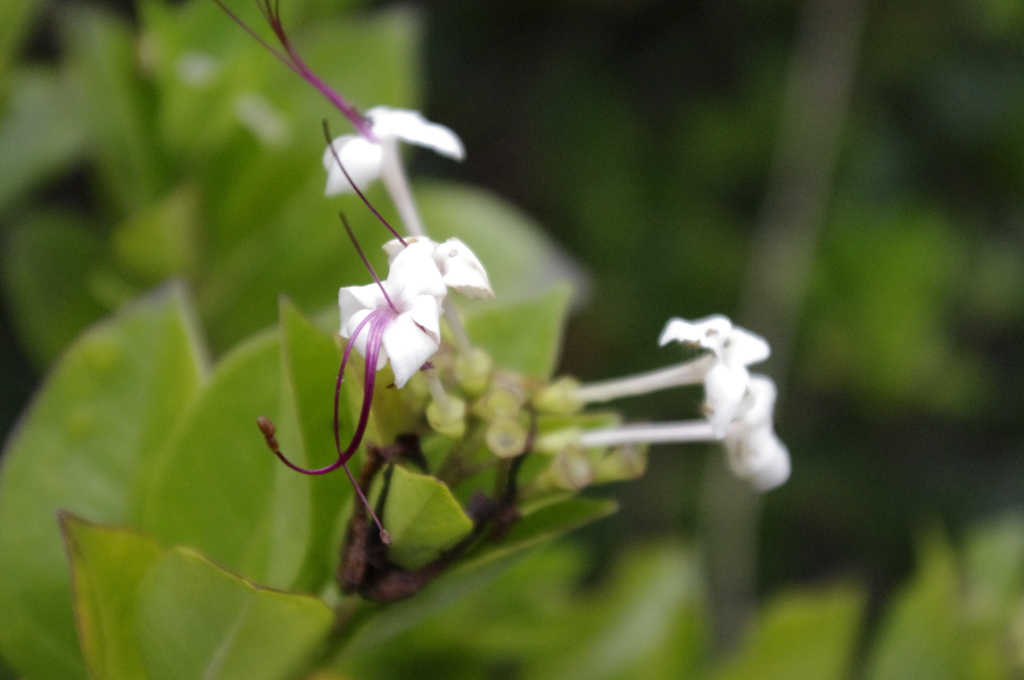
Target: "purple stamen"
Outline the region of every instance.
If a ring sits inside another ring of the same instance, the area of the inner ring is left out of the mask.
[[[267,0],[256,0],[256,4],[267,21],[284,50],[285,55],[273,48],[257,34],[224,4],[223,0],[214,0],[229,16],[264,47],[289,68],[316,88],[348,119],[362,136],[374,142],[378,141],[365,117],[361,115],[355,107],[350,104],[339,94],[318,77],[302,60],[291,44],[284,30],[280,15],[279,0],[274,0],[273,5]]]
[[[390,542],[380,520],[347,466],[348,460],[355,454],[362,442],[370,414],[380,349],[385,329],[394,318],[391,310],[383,309],[369,313],[359,324],[350,338],[343,356],[336,383],[334,402],[334,436],[338,457],[336,461],[324,467],[314,469],[304,468],[291,462],[276,446],[272,446],[273,451],[284,464],[294,471],[309,475],[320,475],[329,473],[340,468],[344,469],[358,495],[371,514],[381,533],[382,539],[386,543]],[[340,444],[340,427],[339,423],[340,391],[344,378],[344,373],[355,339],[369,324],[364,379],[364,390],[363,401],[358,422],[349,445],[342,451]]]
[[[344,227],[354,246],[375,282],[376,282],[391,310],[397,315],[399,312],[389,297],[383,284],[365,255],[358,242],[348,223],[344,213],[338,213],[341,219]]]
[[[333,145],[333,140],[327,120],[322,120],[324,134],[330,151],[335,161],[340,169],[355,192],[369,209],[397,240],[404,246],[408,245],[401,235],[384,219],[351,178]]]

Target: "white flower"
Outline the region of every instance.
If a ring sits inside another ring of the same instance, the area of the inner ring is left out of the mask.
[[[391,263],[387,279],[380,284],[340,288],[341,337],[353,338],[354,347],[369,361],[376,359],[376,370],[380,370],[390,360],[397,387],[401,388],[437,350],[440,342],[439,318],[446,287],[434,261],[431,247],[427,244],[410,244]]]
[[[452,238],[439,245],[426,237],[409,237],[404,240],[408,244],[421,243],[428,244],[432,249],[432,256],[445,284],[456,292],[471,299],[484,299],[494,296],[485,268],[473,252],[460,239]],[[394,239],[382,246],[390,262],[406,248],[399,239]]]
[[[385,156],[382,141],[399,140],[431,149],[440,154],[461,161],[465,155],[464,147],[459,137],[448,127],[428,121],[419,112],[380,106],[370,110],[365,114],[370,124],[370,129],[378,141],[372,141],[360,135],[346,135],[335,138],[323,154],[323,165],[328,174],[325,195],[329,196],[352,191],[352,187],[335,158],[335,153],[357,187],[362,190],[372,181],[381,175]]]
[[[662,333],[659,342],[663,346],[671,341],[697,345],[708,350],[715,356],[716,360],[705,375],[705,412],[717,437],[723,437],[732,421],[741,416],[753,406],[753,397],[749,389],[750,376],[746,366],[765,360],[770,354],[769,345],[763,338],[744,329],[734,326],[729,319],[721,315],[713,315],[697,321],[691,322],[676,318],[669,321]]]
[[[730,467],[737,476],[747,481],[758,491],[767,491],[784,483],[790,475],[791,465],[788,450],[775,434],[773,424],[773,412],[777,391],[772,379],[761,375],[752,375],[748,385],[753,396],[753,404],[749,411],[732,423],[724,440]]]

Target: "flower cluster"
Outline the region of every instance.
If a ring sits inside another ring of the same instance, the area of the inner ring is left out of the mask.
[[[448,296],[449,290],[476,301],[494,295],[484,266],[465,244],[454,238],[439,244],[427,237],[408,186],[398,149],[399,140],[427,148],[458,161],[466,155],[461,140],[450,128],[429,121],[417,112],[377,106],[362,114],[314,74],[299,57],[284,32],[276,5],[257,0],[284,52],[276,51],[247,29],[291,69],[319,90],[352,124],[356,133],[330,138],[322,160],[327,176],[325,195],[355,192],[395,238],[383,245],[390,266],[385,280],[377,277],[342,215],[344,225],[375,283],[339,289],[340,335],[348,341],[341,363],[335,397],[336,463],[313,471],[293,465],[279,450],[269,420],[259,422],[270,446],[289,467],[308,474],[323,474],[343,467],[387,540],[387,534],[346,464],[361,446],[371,409],[377,372],[389,364],[404,400],[415,403],[424,427],[450,443],[451,454],[436,474],[450,485],[484,469],[499,466],[514,508],[517,495],[581,488],[591,483],[636,477],[644,472],[647,444],[722,441],[732,471],[761,492],[783,484],[790,472],[789,452],[774,433],[773,418],[776,389],[769,377],[751,375],[747,367],[770,357],[768,342],[718,314],[696,321],[670,319],[660,337],[659,344],[679,343],[698,350],[698,357],[647,373],[588,384],[566,377],[547,383],[495,369],[488,354],[471,343]],[[704,385],[703,419],[658,423],[622,424],[615,415],[584,412],[585,406],[683,385]],[[342,448],[337,415],[340,388],[353,347],[365,360],[362,410],[350,442]],[[382,218],[362,193],[369,183],[382,178],[408,235],[403,237]],[[528,452],[549,457],[521,489],[516,478]]]

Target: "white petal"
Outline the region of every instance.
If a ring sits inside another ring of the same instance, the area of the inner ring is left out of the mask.
[[[383,346],[387,352],[395,378],[395,387],[402,388],[406,383],[438,349],[438,342],[425,333],[413,320],[409,314],[401,314],[385,329],[383,337]]]
[[[366,115],[371,121],[373,132],[380,137],[395,137],[407,142],[432,149],[438,153],[460,161],[465,157],[464,147],[459,137],[448,127],[429,121],[416,111],[379,106],[368,111]]]
[[[348,337],[366,315],[361,313],[358,319],[354,319],[357,313],[364,311],[373,311],[387,305],[379,286],[375,283],[370,285],[342,287],[339,291],[339,305],[341,317],[341,327],[340,334],[344,337]]]
[[[766,340],[758,335],[739,327],[734,327],[728,339],[723,344],[723,360],[727,363],[734,366],[739,365],[745,366],[766,360],[770,355],[770,347]]]
[[[472,299],[486,299],[494,295],[485,269],[473,252],[460,240],[452,238],[436,247],[434,254],[435,260],[446,284],[460,294]]]
[[[717,438],[723,438],[728,431],[730,423],[753,405],[753,400],[747,399],[749,375],[745,367],[731,368],[719,363],[710,370],[705,379],[705,408],[707,417]]]
[[[771,427],[774,419],[773,411],[777,395],[777,389],[771,378],[763,375],[755,374],[750,376],[748,386],[753,399],[752,407],[742,417],[744,426],[749,429],[761,427]]]
[[[437,297],[439,301],[445,296],[447,288],[433,259],[433,248],[429,242],[411,243],[397,254],[391,264],[385,286],[389,296],[400,312],[407,311],[415,298],[421,295],[431,295]]]
[[[435,242],[425,236],[412,236],[404,238],[405,244],[401,241],[397,239],[393,239],[381,246],[387,257],[389,265],[393,262],[394,258],[409,244],[423,242],[429,243],[432,248],[436,246]]]
[[[366,186],[380,175],[383,157],[383,151],[380,145],[369,141],[358,135],[345,135],[335,139],[325,151],[322,160],[324,168],[328,174],[325,195],[329,196],[353,191],[351,184],[338,164],[335,154],[337,155],[351,179],[361,190],[365,190]]]
[[[787,481],[791,473],[791,461],[787,448],[775,437],[776,448],[775,454],[771,456],[767,465],[760,469],[749,480],[751,484],[756,490],[764,492],[775,488]]]
[[[748,481],[757,490],[765,491],[780,485],[788,478],[790,471],[790,461],[787,449],[768,426],[747,432],[737,438],[732,432],[725,442],[729,465],[733,472],[740,478]]]
[[[671,341],[698,345],[710,350],[721,356],[722,345],[729,337],[732,331],[731,321],[727,317],[720,315],[714,315],[692,322],[677,318],[673,318],[668,322],[659,339],[659,343],[662,347]]]
[[[431,295],[422,295],[413,299],[409,308],[403,315],[407,315],[415,323],[436,343],[440,343],[440,325],[439,321],[441,309],[437,298]]]

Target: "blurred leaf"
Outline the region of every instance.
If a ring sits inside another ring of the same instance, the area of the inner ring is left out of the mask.
[[[226,567],[260,581],[266,573],[274,474],[280,463],[267,448],[256,422],[258,416],[276,413],[280,403],[280,352],[277,332],[268,332],[247,341],[220,361],[207,387],[182,416],[162,452],[148,488],[138,499],[142,529],[168,544],[182,544],[196,547]]]
[[[1024,519],[1018,515],[1010,515],[975,528],[968,537],[964,552],[964,575],[965,579],[964,612],[969,629],[969,675],[974,680],[995,680],[1013,676],[1014,655],[1007,652],[1008,640],[1018,628],[1014,617],[1019,616],[1021,599],[1024,592]]]
[[[104,265],[104,250],[100,239],[87,224],[69,215],[37,213],[16,224],[6,235],[0,257],[5,295],[25,349],[39,366],[46,366],[54,360],[62,349],[86,327],[106,311],[91,290],[92,285]]]
[[[558,652],[553,663],[546,664],[540,671],[527,674],[531,678],[577,678],[581,680],[594,680],[608,678],[663,678],[667,680],[689,676],[702,666],[706,636],[702,626],[702,588],[695,556],[677,546],[665,545],[633,552],[615,576],[615,582],[599,596],[610,601],[598,603],[594,617],[599,623],[594,631],[576,621],[575,628],[587,630],[580,640],[568,644]]]
[[[85,670],[76,642],[65,556],[55,519],[60,508],[97,522],[124,523],[131,517],[131,494],[154,463],[157,451],[167,437],[176,415],[198,390],[203,375],[201,358],[187,304],[178,290],[171,289],[142,300],[115,317],[93,327],[70,347],[51,373],[5,448],[0,476],[0,630],[0,648],[18,671],[37,680],[84,678]]]
[[[972,619],[991,623],[1002,624],[1012,611],[1014,603],[1019,600],[1024,589],[1024,519],[1016,514],[984,524],[970,533],[965,549],[965,574],[967,582],[967,597],[968,613]]]
[[[560,283],[571,283],[579,296],[586,284],[581,268],[568,254],[557,246],[534,220],[498,195],[476,187],[448,182],[431,181],[416,183],[415,194],[420,212],[430,234],[438,242],[455,236],[469,246],[485,266],[497,299],[497,303],[534,297]]]
[[[490,306],[482,309],[474,309],[465,315],[466,330],[474,342],[490,353],[496,367],[519,372],[542,379],[549,378],[554,371],[559,356],[569,302],[572,292],[569,284],[561,284],[529,301]]]
[[[139,212],[167,189],[167,173],[156,145],[148,114],[150,104],[138,75],[137,51],[134,37],[128,25],[104,11],[87,5],[67,5],[61,26],[68,53],[68,67],[76,97],[76,108],[87,129],[87,143],[95,159],[103,187],[117,214],[124,216]]]
[[[866,679],[871,680],[939,680],[965,677],[966,644],[963,613],[959,596],[958,572],[954,554],[943,536],[936,532],[924,540],[919,551],[917,576],[889,604],[867,664]]]
[[[323,467],[337,460],[333,434],[333,397],[340,353],[334,338],[315,327],[299,313],[291,303],[283,299],[281,303],[282,355],[282,405],[277,437],[283,448],[298,464],[308,467]],[[288,504],[308,503],[308,530],[305,556],[295,587],[301,590],[318,591],[330,576],[332,564],[336,561],[337,547],[332,541],[342,505],[348,502],[353,490],[343,473],[314,476],[300,475],[282,466],[278,466],[278,477],[286,477],[285,483],[299,485],[305,498],[286,497],[274,499],[278,508],[272,532],[280,534],[297,534],[295,521],[289,519]],[[339,407],[340,432],[345,435],[354,429],[346,402],[346,391],[341,391]]]
[[[4,80],[10,65],[28,37],[32,22],[44,5],[41,0],[6,0],[0,7],[0,83]]]
[[[946,322],[949,295],[964,271],[964,248],[944,217],[927,211],[906,210],[886,216],[845,215],[827,232],[811,303],[814,309],[811,333],[813,345],[805,355],[814,358],[807,368],[816,381],[834,386],[846,384],[858,390],[874,404],[915,401],[936,409],[975,410],[985,407],[985,379],[971,358],[955,351]]]
[[[333,618],[330,609],[316,598],[267,590],[245,581],[219,568],[193,551],[181,547],[170,549],[160,558],[141,584],[137,610],[137,635],[149,677],[155,680],[277,680],[296,670],[296,666],[313,652],[330,628]]]
[[[75,611],[81,646],[93,680],[146,680],[147,674],[140,658],[135,628],[135,614],[138,586],[143,577],[163,551],[159,544],[145,536],[126,530],[95,526],[69,514],[62,514],[61,521],[71,565],[72,588],[75,598]]]
[[[396,563],[409,570],[416,569],[427,564],[470,533],[474,523],[465,513],[445,484],[431,476],[410,472],[399,466],[394,466],[391,471],[389,492],[382,520],[393,541],[388,556]]]
[[[347,676],[368,680],[408,677],[441,677],[450,680],[492,677],[512,659],[523,669],[516,676],[525,677],[525,667],[539,658],[559,653],[563,638],[575,639],[580,621],[585,615],[576,598],[579,583],[587,567],[585,552],[572,544],[561,543],[536,550],[530,557],[509,568],[478,592],[453,604],[440,614],[383,644],[367,650],[354,650],[343,666]]]
[[[486,544],[466,561],[448,572],[411,598],[377,609],[366,618],[363,624],[341,652],[364,650],[394,637],[447,607],[452,603],[492,581],[509,568],[520,561],[534,548],[563,534],[614,513],[618,506],[615,502],[586,499],[571,499],[560,503],[546,506],[527,515],[512,527],[511,531],[498,544]]]
[[[84,130],[71,102],[65,80],[52,70],[37,68],[22,68],[11,75],[4,86],[8,90],[5,111],[0,123],[0,189],[0,214],[6,213],[9,207],[18,201],[36,183],[66,168],[80,152],[84,142]],[[6,11],[33,4],[37,1],[11,0],[0,5],[0,62],[3,62],[3,32],[10,26],[1,15]],[[4,66],[0,63],[0,74]]]
[[[865,603],[865,595],[859,587],[840,586],[825,589],[794,592],[777,598],[760,612],[754,634],[739,656],[726,664],[713,677],[717,680],[843,680],[849,673]],[[912,678],[941,677],[918,673],[896,676],[908,680]]]
[[[125,268],[148,283],[156,282],[175,275],[194,275],[200,258],[199,232],[201,228],[198,190],[188,185],[181,185],[165,197],[119,225],[113,233],[111,243],[114,254]]]

